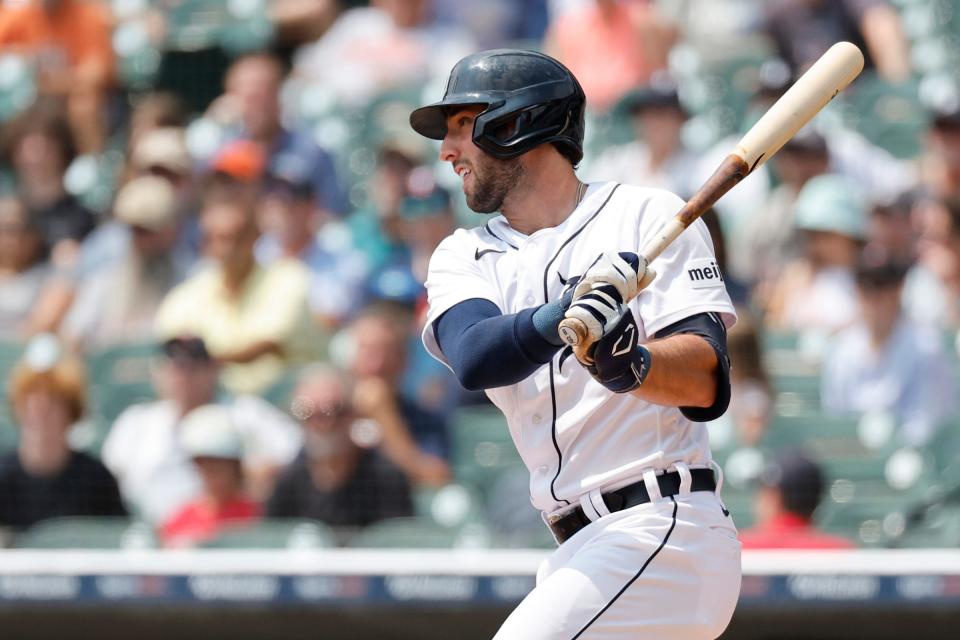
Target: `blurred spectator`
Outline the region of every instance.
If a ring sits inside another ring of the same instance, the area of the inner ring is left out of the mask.
[[[403,473],[371,446],[369,424],[359,419],[359,412],[352,399],[359,395],[353,391],[351,376],[332,369],[318,368],[304,373],[295,389],[292,411],[304,427],[304,447],[297,459],[283,472],[266,507],[266,516],[273,518],[311,518],[338,527],[361,527],[383,519],[413,515],[413,507],[409,484]]]
[[[259,234],[250,203],[232,200],[209,203],[201,217],[206,255],[212,263],[171,291],[157,312],[156,329],[162,337],[190,334],[201,337],[216,359],[224,364],[223,383],[229,391],[243,393],[258,393],[264,391],[279,378],[290,363],[309,360],[321,350],[320,334],[311,320],[308,307],[309,273],[303,265],[291,260],[278,261],[268,266],[259,266],[253,253]]]
[[[828,334],[850,325],[857,317],[854,269],[866,231],[866,204],[854,185],[840,176],[825,174],[809,180],[801,190],[794,207],[795,227],[802,232],[802,255],[786,266],[766,301],[768,326],[804,332]]]
[[[141,134],[136,144],[131,148],[130,165],[136,175],[152,175],[166,180],[175,191],[178,201],[178,208],[183,214],[192,203],[192,178],[193,162],[186,144],[183,129],[178,127],[158,127]]]
[[[349,336],[352,350],[349,368],[355,379],[353,405],[358,414],[379,424],[382,453],[402,470],[414,485],[442,485],[450,479],[450,471],[444,459],[449,456],[449,436],[446,422],[441,416],[424,409],[418,400],[401,392],[401,378],[406,368],[407,345],[411,322],[390,308],[373,306],[364,310],[349,327]]]
[[[915,206],[912,212],[914,221],[919,230],[917,262],[908,275],[904,290],[904,303],[908,314],[916,323],[943,328],[960,328],[960,200],[941,201],[922,198]]]
[[[261,192],[267,159],[262,147],[256,143],[248,140],[238,140],[226,143],[214,156],[202,180],[202,201],[208,203],[224,200],[234,200],[244,202],[255,202]]]
[[[114,80],[114,53],[111,37],[111,17],[106,3],[86,0],[28,0],[20,2],[4,2],[0,7],[0,51],[17,53],[27,56],[35,70],[40,95],[65,99],[71,127],[81,152],[88,153],[101,151],[105,136],[105,111],[107,92]]]
[[[154,402],[132,405],[117,418],[103,445],[102,459],[118,479],[124,498],[133,510],[150,523],[158,525],[165,522],[201,491],[201,480],[182,444],[183,417],[197,408],[214,402],[225,408],[244,445],[244,469],[250,496],[263,497],[271,492],[276,473],[294,458],[302,443],[301,431],[290,418],[262,399],[252,396],[224,396],[218,393],[219,367],[210,356],[200,339],[179,336],[164,343],[154,373],[154,384],[160,399]]]
[[[737,276],[769,286],[781,273],[785,265],[797,257],[800,250],[794,216],[798,194],[809,180],[828,171],[829,165],[829,155],[826,141],[822,135],[809,125],[787,142],[777,155],[772,158],[770,163],[780,182],[759,205],[755,204],[754,208],[737,228],[733,236],[732,269]]]
[[[316,43],[303,47],[294,57],[294,77],[335,97],[336,102],[347,107],[357,107],[369,102],[376,94],[398,88],[421,86],[431,78],[446,77],[455,62],[476,49],[471,34],[455,25],[445,25],[430,22],[430,0],[370,0],[369,6],[353,8],[343,12],[329,29]]]
[[[773,39],[781,57],[791,65],[795,74],[799,74],[814,62],[833,44],[840,41],[851,41],[864,52],[867,68],[875,68],[880,75],[889,82],[901,82],[910,76],[909,51],[897,12],[886,0],[776,0],[763,4],[764,16],[764,29]]]
[[[925,184],[934,196],[944,199],[953,199],[960,198],[960,104],[947,109],[942,109],[935,112],[933,122],[926,139],[926,154],[922,161],[922,174]]]
[[[913,264],[917,258],[917,247],[918,235],[912,217],[912,211],[917,198],[915,193],[906,193],[889,203],[875,205],[870,212],[867,235],[868,244],[882,249],[893,261],[907,265]]]
[[[369,272],[374,275],[390,264],[409,262],[409,249],[405,244],[404,227],[400,214],[400,207],[407,194],[409,179],[412,171],[418,166],[419,161],[417,152],[393,141],[389,141],[379,148],[375,169],[366,186],[370,196],[370,205],[353,213],[348,220],[357,248],[365,255]]]
[[[189,412],[183,419],[180,426],[181,444],[185,453],[191,460],[201,478],[202,488],[198,496],[186,504],[161,526],[161,537],[165,546],[172,547],[192,546],[214,538],[222,531],[250,524],[260,518],[260,505],[248,497],[245,490],[243,441],[233,422],[233,414],[229,409],[220,405],[205,405]]]
[[[823,474],[818,465],[800,451],[790,450],[780,453],[764,470],[760,477],[760,487],[755,500],[757,523],[752,529],[741,532],[740,538],[743,549],[848,549],[855,545],[846,539],[821,532],[812,523],[814,514],[820,502],[825,486]]]
[[[154,318],[162,301],[174,286],[185,278],[191,265],[188,261],[178,259],[172,250],[177,239],[179,220],[178,204],[174,190],[166,180],[152,176],[144,176],[127,183],[118,193],[114,206],[114,218],[130,230],[129,248],[117,264],[81,281],[77,295],[62,327],[63,333],[72,344],[93,350],[124,343],[152,340]]]
[[[437,186],[431,170],[424,167],[413,171],[408,180],[408,194],[400,204],[401,234],[410,252],[409,265],[410,270],[417,282],[423,284],[426,279],[429,261],[440,242],[454,231],[457,225],[449,192]]]
[[[21,530],[47,518],[71,516],[123,516],[125,512],[115,480],[101,463],[84,453],[72,451],[68,443],[68,433],[86,412],[86,377],[81,361],[64,353],[55,338],[46,333],[30,342],[22,360],[16,365],[9,379],[9,397],[19,429],[19,441],[17,451],[0,457],[0,525]]]
[[[927,444],[952,404],[951,380],[939,332],[920,329],[906,318],[901,307],[901,294],[907,267],[889,259],[882,250],[872,252],[868,246],[856,268],[856,281],[860,304],[860,322],[835,336],[825,353],[821,386],[822,402],[825,410],[835,413],[858,413],[882,411],[892,414],[898,426],[898,439],[905,444],[917,447]]]
[[[9,198],[0,198],[0,340],[17,341],[27,336],[54,329],[59,319],[59,295],[56,291],[56,271],[45,258],[45,245],[40,230],[19,199]]]
[[[471,0],[433,0],[431,4],[438,21],[465,28],[477,39],[476,50],[515,46],[519,43],[533,43],[542,41],[548,24],[547,0],[486,0],[482,3]]]
[[[10,124],[6,132],[6,152],[16,177],[18,191],[36,224],[43,234],[53,260],[58,265],[69,266],[76,262],[78,243],[92,231],[96,224],[96,217],[65,189],[64,178],[65,172],[75,156],[74,138],[62,113],[48,102],[38,102]]]
[[[275,30],[275,45],[280,51],[287,52],[293,47],[314,41],[321,37],[335,19],[343,3],[336,0],[270,0],[268,9],[270,20]]]
[[[563,62],[573,73],[581,83],[591,108],[598,111],[607,111],[631,88],[648,83],[654,71],[666,68],[667,55],[677,38],[677,30],[658,14],[655,3],[647,0],[595,0],[559,15],[549,27],[545,43],[545,51]]]
[[[736,442],[748,446],[756,446],[764,436],[773,414],[774,394],[770,379],[762,358],[758,326],[747,309],[740,308],[738,312],[738,322],[730,330],[728,336],[728,346],[731,365],[731,400],[727,415],[732,422],[736,433]]]
[[[585,172],[587,176],[629,184],[665,189],[686,198],[700,185],[692,185],[690,167],[696,163],[697,157],[682,144],[681,130],[688,117],[679,101],[673,81],[664,74],[655,74],[650,84],[631,91],[621,101],[619,107],[629,113],[634,137],[632,141],[623,145],[607,148]]]
[[[345,194],[339,181],[334,163],[330,154],[318,145],[309,133],[288,128],[281,120],[280,90],[286,73],[281,61],[271,53],[256,53],[242,56],[231,65],[225,77],[225,94],[212,105],[210,111],[214,118],[238,125],[236,134],[259,145],[266,155],[266,165],[270,166],[279,155],[296,156],[306,168],[306,174],[313,178],[317,206],[329,212],[344,214],[347,209]]]
[[[174,128],[181,129],[187,125],[188,121],[187,107],[178,95],[168,92],[158,91],[149,93],[135,100],[129,117],[128,152],[132,153],[144,135],[156,129],[165,128]]]
[[[131,150],[122,183],[144,176],[159,178],[172,188],[175,197],[174,206],[177,233],[174,245],[163,250],[171,253],[170,259],[183,276],[197,262],[201,250],[199,225],[194,214],[194,191],[191,173],[192,163],[185,144],[182,128],[164,127],[143,132],[138,143]],[[108,273],[112,269],[122,269],[125,263],[129,263],[134,252],[134,236],[131,226],[115,216],[101,223],[83,242],[78,266],[74,274],[81,286]],[[168,200],[161,196],[160,201]]]
[[[311,276],[309,299],[311,310],[315,319],[328,328],[335,328],[344,322],[356,309],[362,301],[360,294],[366,274],[366,264],[362,254],[354,248],[350,231],[344,223],[331,218],[329,212],[317,208],[312,177],[300,156],[282,154],[274,157],[272,165],[268,170],[258,212],[263,233],[256,247],[256,255],[259,262],[266,265],[285,259],[298,260],[306,266]]]

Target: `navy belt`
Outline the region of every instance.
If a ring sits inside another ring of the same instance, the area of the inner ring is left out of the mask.
[[[645,483],[641,481],[602,495],[603,502],[611,513],[650,502],[650,498]],[[579,505],[571,511],[550,521],[548,525],[560,545],[592,522]],[[712,469],[690,469],[691,481],[690,491],[716,491],[716,483]],[[677,495],[680,491],[681,478],[679,472],[673,471],[656,476],[661,495],[665,497]]]

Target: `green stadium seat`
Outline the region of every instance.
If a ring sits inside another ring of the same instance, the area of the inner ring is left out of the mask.
[[[158,353],[155,342],[114,346],[89,355],[87,359],[88,372],[90,383],[90,396],[91,416],[96,432],[84,446],[90,451],[97,452],[110,426],[121,412],[132,404],[154,400],[156,395],[152,382],[151,360]]]
[[[815,519],[819,527],[827,532],[845,537],[860,546],[869,547],[887,546],[892,538],[901,532],[905,522],[904,510],[907,504],[903,499],[896,496],[874,496],[869,498],[859,497],[849,502],[840,504],[826,500],[817,511]]]
[[[845,112],[849,123],[870,141],[900,158],[913,158],[921,151],[923,137],[929,124],[928,114],[918,97],[917,81],[910,81],[895,85],[887,83],[870,70],[861,75],[852,89],[843,94],[848,107]]]
[[[864,453],[865,449],[859,441],[858,434],[859,417],[851,416],[830,416],[817,412],[794,415],[776,415],[769,426],[762,442],[763,448],[773,451],[788,447],[806,447],[816,456],[831,455],[851,455]]]
[[[155,536],[151,528],[145,523],[117,517],[65,517],[41,521],[15,537],[14,546],[18,548],[47,549],[139,549],[154,548],[156,544]]]
[[[12,119],[32,104],[36,96],[36,77],[31,63],[25,57],[12,53],[6,52],[0,55],[0,123]]]
[[[260,394],[262,398],[266,400],[282,411],[289,412],[294,389],[296,387],[301,371],[299,368],[289,368],[283,372],[279,379],[274,382],[265,391]]]
[[[465,407],[455,413],[451,422],[452,456],[452,464],[455,477],[460,482],[485,492],[504,470],[522,465],[522,461],[514,446],[503,415],[495,407]]]
[[[417,549],[488,548],[490,544],[490,534],[481,523],[473,523],[457,528],[443,527],[428,519],[412,517],[384,520],[368,526],[353,536],[348,544],[352,548],[410,548]]]
[[[323,523],[311,520],[265,520],[249,525],[225,530],[215,538],[202,544],[202,548],[219,549],[235,548],[292,549],[310,549],[329,548],[335,546],[335,537],[332,531]]]
[[[414,512],[417,517],[430,520],[442,526],[449,527],[461,526],[467,522],[474,522],[482,520],[482,501],[477,492],[463,485],[452,483],[440,488],[422,487],[414,488],[413,493]]]

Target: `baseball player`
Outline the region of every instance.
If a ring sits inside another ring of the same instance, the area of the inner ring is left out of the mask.
[[[475,229],[458,230],[443,241],[432,256],[427,281],[429,312],[423,338],[429,352],[450,367],[467,389],[483,389],[505,415],[513,439],[531,475],[531,497],[560,546],[539,568],[536,587],[502,625],[496,640],[667,639],[715,638],[728,626],[740,587],[740,548],[735,527],[719,498],[720,472],[713,466],[704,422],[722,415],[730,399],[725,329],[736,320],[704,224],[697,221],[657,259],[655,275],[636,254],[646,238],[683,205],[679,197],[662,190],[611,183],[582,184],[574,171],[582,156],[585,98],[577,79],[555,59],[530,51],[494,50],[467,56],[453,68],[443,100],[414,110],[410,125],[425,137],[441,140],[440,156],[461,177],[468,206],[480,214],[500,213]],[[564,315],[584,321],[600,339],[571,355],[557,335]]]

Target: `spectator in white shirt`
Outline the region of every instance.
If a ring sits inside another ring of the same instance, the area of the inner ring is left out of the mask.
[[[951,405],[951,379],[939,332],[926,329],[911,322],[902,311],[901,297],[906,267],[887,258],[885,254],[867,251],[856,269],[856,280],[861,312],[859,322],[836,336],[826,350],[822,378],[822,402],[825,410],[835,413],[889,412],[898,424],[897,439],[903,444],[920,447],[928,442]]]
[[[162,343],[162,356],[157,364],[155,382],[160,400],[131,406],[117,418],[103,446],[102,460],[117,478],[122,494],[130,509],[151,523],[158,524],[165,521],[200,492],[200,479],[189,457],[180,444],[180,425],[184,416],[197,407],[212,403],[220,403],[229,409],[244,445],[244,465],[251,497],[260,498],[270,493],[276,474],[295,457],[302,444],[302,434],[297,424],[284,413],[258,397],[240,395],[229,397],[218,397],[219,366],[211,357],[201,339],[193,337],[177,337]]]

